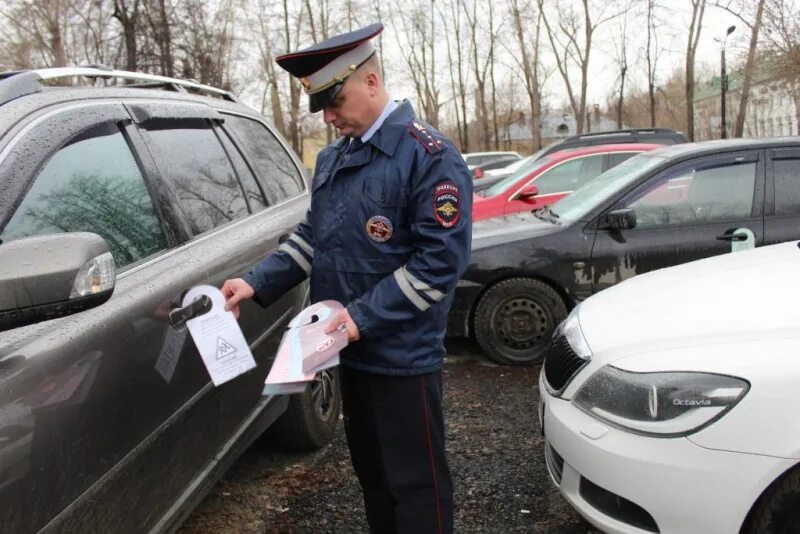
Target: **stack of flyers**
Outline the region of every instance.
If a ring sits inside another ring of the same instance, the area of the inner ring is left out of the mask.
[[[298,393],[303,392],[307,384],[313,380],[316,374],[339,364],[339,353],[348,343],[346,331],[343,326],[330,333],[325,333],[329,326],[330,322],[343,307],[341,303],[331,300],[316,303],[304,309],[290,322],[287,330],[284,334],[275,359],[264,386],[263,395]]]

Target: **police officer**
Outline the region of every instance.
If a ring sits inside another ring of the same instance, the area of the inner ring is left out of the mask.
[[[226,281],[222,289],[229,307],[238,316],[238,302],[251,297],[266,306],[310,275],[312,302],[333,298],[346,305],[330,329],[345,325],[351,344],[341,353],[340,377],[345,429],[353,467],[362,486],[368,522],[372,532],[443,533],[452,532],[452,484],[445,453],[442,402],[442,368],[446,322],[456,283],[467,265],[470,250],[472,182],[464,161],[448,139],[416,117],[410,103],[391,100],[383,83],[379,60],[371,41],[384,27],[375,23],[360,30],[332,38],[315,46],[277,58],[278,65],[300,79],[310,98],[311,112],[323,111],[323,119],[343,135],[319,154],[313,179],[311,205],[304,223],[273,253],[242,278]]]

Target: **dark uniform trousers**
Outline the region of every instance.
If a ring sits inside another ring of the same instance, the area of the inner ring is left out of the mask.
[[[340,373],[345,430],[354,468],[363,490],[367,518],[371,532],[378,534],[398,533],[403,534],[451,533],[453,529],[452,483],[445,455],[441,371],[413,376],[379,375],[341,366]]]

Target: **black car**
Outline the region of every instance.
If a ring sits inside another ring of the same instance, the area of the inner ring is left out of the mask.
[[[449,335],[474,335],[486,354],[502,364],[529,364],[538,362],[557,324],[577,302],[634,275],[726,252],[745,246],[761,246],[800,238],[800,138],[716,141],[677,145],[637,155],[596,178],[552,206],[535,212],[474,223],[471,264],[458,286],[448,325]]]
[[[0,521],[4,532],[141,532],[174,530],[238,455],[268,428],[291,446],[318,448],[331,440],[340,412],[336,372],[324,372],[302,395],[262,397],[264,382],[286,324],[307,302],[307,287],[301,284],[267,309],[246,301],[239,322],[258,367],[215,388],[177,311],[187,290],[202,283],[219,287],[225,279],[240,276],[283,241],[305,216],[310,195],[299,159],[260,115],[225,91],[175,79],[94,68],[65,68],[2,74],[0,82],[0,394]],[[47,80],[66,76],[126,80],[134,85],[114,87],[47,86]]]
[[[668,128],[652,128],[648,129],[632,129],[590,133],[573,136],[548,146],[535,154],[535,160],[556,151],[575,148],[608,144],[635,143],[672,145],[688,142],[688,138],[682,133]]]

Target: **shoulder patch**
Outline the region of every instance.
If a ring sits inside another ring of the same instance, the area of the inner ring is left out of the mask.
[[[437,153],[443,150],[445,147],[444,141],[433,136],[424,125],[415,120],[407,124],[407,128],[411,135],[413,136],[421,143],[428,153],[433,154]]]
[[[456,225],[460,217],[460,192],[456,183],[452,181],[446,181],[435,186],[433,194],[433,214],[438,223],[444,228],[451,228]]]

